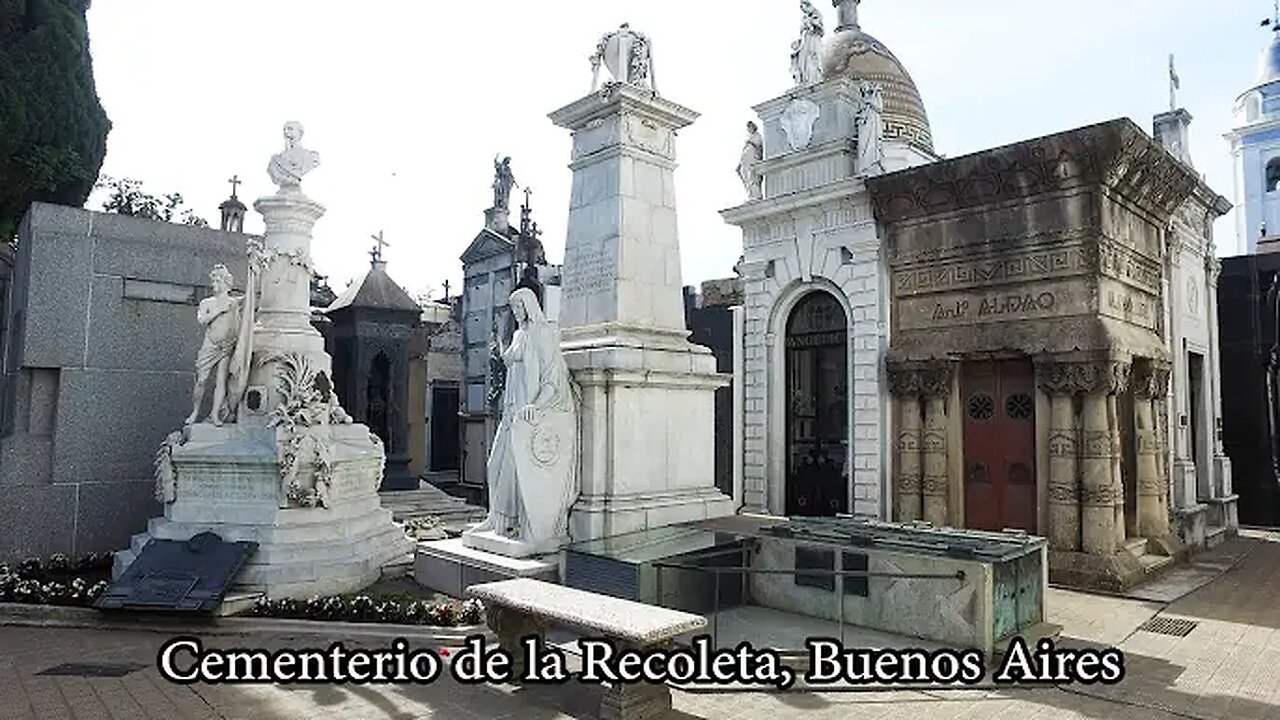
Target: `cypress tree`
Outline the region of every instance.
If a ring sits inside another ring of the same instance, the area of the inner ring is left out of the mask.
[[[34,200],[81,207],[91,192],[104,158],[110,122],[98,99],[92,71],[86,15],[91,0],[0,0],[0,241],[12,238],[23,215]]]

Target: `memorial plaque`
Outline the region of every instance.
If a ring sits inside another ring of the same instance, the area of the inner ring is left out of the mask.
[[[214,611],[249,557],[259,546],[253,542],[225,542],[215,533],[202,533],[187,541],[165,540],[151,540],[121,577],[111,584],[94,605],[103,610],[142,610],[193,613],[208,613]]]

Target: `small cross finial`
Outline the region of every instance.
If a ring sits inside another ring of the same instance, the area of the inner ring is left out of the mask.
[[[444,291],[444,299],[446,302],[449,298],[450,281],[446,279],[443,283]]]
[[[232,185],[232,199],[237,199],[237,186],[243,182],[239,179],[237,174],[232,177],[228,182]]]
[[[374,263],[382,262],[382,250],[390,245],[384,240],[383,231],[380,230],[377,234],[371,236],[375,243],[375,247],[369,252]]]
[[[1177,109],[1176,92],[1180,87],[1180,79],[1176,72],[1174,54],[1169,54],[1169,87],[1170,109],[1171,112]]]

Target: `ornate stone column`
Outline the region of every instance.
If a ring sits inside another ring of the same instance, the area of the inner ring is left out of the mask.
[[[921,437],[923,465],[922,482],[923,519],[937,527],[947,526],[949,522],[949,473],[946,404],[951,392],[954,369],[952,363],[944,362],[921,370],[921,392],[924,398],[924,425]]]
[[[1119,410],[1119,397],[1128,391],[1131,378],[1131,364],[1114,362],[1109,364],[1110,383],[1108,401],[1112,450],[1112,477],[1114,522],[1113,526],[1117,547],[1123,546],[1126,538],[1125,496],[1123,482],[1123,447],[1120,430],[1121,416]]]
[[[1159,431],[1155,404],[1163,399],[1159,386],[1158,369],[1152,360],[1135,364],[1133,375],[1135,436],[1137,457],[1136,456],[1137,527],[1139,536],[1149,538],[1163,537],[1170,532],[1166,502],[1167,492],[1167,481],[1161,474]],[[1167,384],[1167,370],[1165,376]]]
[[[1051,549],[1061,551],[1076,552],[1080,550],[1081,519],[1080,514],[1081,487],[1077,468],[1078,432],[1074,420],[1074,395],[1079,389],[1077,374],[1072,372],[1073,366],[1065,363],[1043,363],[1037,369],[1038,381],[1041,388],[1050,398],[1048,490],[1048,536]]]
[[[1127,382],[1127,364],[1122,372],[1114,362],[1089,363],[1082,368],[1082,387],[1084,391],[1080,455],[1081,487],[1081,549],[1086,553],[1110,557],[1118,550],[1118,541],[1123,540],[1123,525],[1117,530],[1117,504],[1123,520],[1123,493],[1117,475],[1117,430],[1113,423],[1112,402],[1121,381]]]
[[[900,522],[909,522],[923,519],[922,486],[922,435],[921,374],[915,370],[890,367],[888,373],[890,392],[898,406],[898,426],[895,441],[896,456],[895,499],[895,519]]]

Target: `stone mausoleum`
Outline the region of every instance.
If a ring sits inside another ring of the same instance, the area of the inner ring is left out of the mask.
[[[413,454],[423,450],[410,444],[410,348],[413,332],[420,320],[422,309],[386,272],[387,262],[382,258],[381,243],[371,253],[371,267],[335,299],[325,312],[332,323],[329,342],[334,365],[334,385],[340,400],[356,421],[367,425],[383,442],[388,456],[381,490],[414,490],[418,488],[418,476],[410,467]]]
[[[739,168],[749,198],[721,215],[744,230],[743,495],[746,509],[778,515],[858,516],[982,530],[1016,529],[1049,537],[1051,573],[1060,581],[1117,588],[1135,584],[1191,547],[1212,544],[1238,526],[1229,464],[1216,431],[1221,415],[1214,301],[1216,276],[1211,224],[1232,206],[1204,183],[1186,152],[1190,114],[1174,106],[1154,119],[1154,139],[1128,120],[1117,120],[944,161],[934,154],[924,105],[907,70],[882,43],[860,29],[855,0],[841,0],[836,32],[820,42],[818,75],[793,56],[794,89],[759,106]]]

